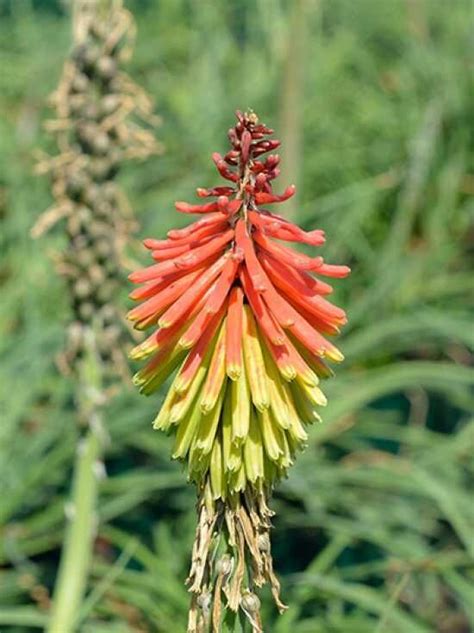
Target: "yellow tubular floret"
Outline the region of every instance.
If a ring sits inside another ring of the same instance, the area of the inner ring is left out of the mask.
[[[173,454],[172,457],[175,459],[184,458],[186,455],[189,449],[202,415],[202,414],[198,406],[191,406],[181,420],[180,420],[176,436]]]
[[[249,306],[245,304],[243,313],[244,351],[244,359],[253,403],[258,410],[262,411],[268,407],[270,403],[268,390],[267,379],[261,346],[260,345],[258,331],[253,315]]]
[[[250,482],[255,483],[256,481],[264,478],[264,454],[261,434],[254,410],[252,407],[250,418],[249,432],[248,437],[243,447],[243,452],[246,476]]]
[[[210,477],[213,499],[224,498],[226,489],[222,461],[222,449],[219,435],[217,435],[215,439],[211,455],[210,466]]]
[[[208,452],[205,456],[201,451],[197,449],[197,438],[195,434],[190,447],[188,457],[188,475],[189,479],[196,482],[200,482],[209,468],[211,455]]]
[[[216,404],[212,410],[202,415],[198,430],[196,436],[196,449],[203,454],[207,454],[211,451],[218,427],[221,415],[225,389],[221,388]]]
[[[210,349],[206,353],[191,382],[188,386],[187,389],[175,403],[171,410],[171,422],[174,423],[178,422],[185,415],[199,390],[204,379],[208,372],[212,350]],[[173,384],[173,389],[177,391],[176,385],[180,385],[179,381],[180,377],[179,373]],[[197,402],[196,407],[201,411]]]
[[[283,385],[277,368],[267,349],[263,345],[262,347],[265,363],[270,399],[270,406],[275,419],[279,426],[284,429],[288,428],[289,422],[289,413],[283,388]]]
[[[147,372],[146,367],[136,373],[133,379],[133,383],[139,387],[141,393],[148,395],[157,390],[174,371],[176,369],[183,359],[185,354],[181,351],[174,349],[162,364],[155,370]]]
[[[232,420],[232,441],[237,443],[241,442],[246,438],[249,431],[249,421],[251,404],[250,401],[250,394],[245,367],[243,365],[241,374],[237,380],[231,382],[231,398]]]
[[[245,490],[247,481],[245,472],[245,468],[242,462],[238,470],[230,474],[228,485],[232,492],[237,492]]]
[[[336,362],[342,362],[344,360],[344,356],[337,347],[332,346],[330,349],[326,350],[324,356],[330,359],[331,361]]]
[[[171,387],[167,393],[160,410],[158,414],[153,422],[153,428],[159,430],[167,431],[171,427],[170,414],[171,408],[178,396]]]
[[[308,438],[308,436],[300,420],[291,392],[290,387],[286,387],[285,391],[287,399],[287,403],[289,414],[289,422],[288,433],[291,438],[300,446],[304,445]]]
[[[327,400],[325,396],[319,387],[315,386],[310,386],[302,380],[301,381],[297,379],[297,383],[303,393],[309,401],[313,406],[327,406]]]
[[[291,466],[293,462],[292,457],[292,453],[290,445],[288,441],[287,434],[286,432],[282,432],[282,436],[283,452],[278,461],[278,466],[284,470],[286,470]]]
[[[200,406],[202,411],[206,413],[212,410],[216,403],[224,381],[226,376],[225,361],[225,349],[226,319],[224,318],[220,328],[209,369],[201,394]]]
[[[241,467],[242,461],[242,450],[239,444],[233,441],[232,436],[232,411],[231,392],[232,386],[228,384],[224,399],[222,421],[222,437],[223,459],[224,466],[226,471],[233,472],[237,471]]]
[[[316,375],[321,378],[327,378],[332,377],[334,373],[331,368],[327,365],[323,359],[317,356],[306,349],[298,340],[293,337],[290,337],[298,352]]]
[[[291,383],[290,387],[295,407],[301,421],[305,424],[310,424],[321,421],[320,417],[314,409],[313,405],[308,400],[306,396],[302,391],[300,387],[296,382]]]
[[[274,421],[270,411],[267,408],[263,411],[258,411],[258,419],[265,449],[265,452],[272,461],[278,461],[279,457],[284,453],[284,448],[282,436],[283,432]]]
[[[185,368],[186,363],[185,361],[173,384],[173,389],[177,392],[183,394],[188,390],[195,377],[196,373],[191,379],[187,376]],[[201,379],[201,383],[209,368],[217,339],[218,333],[216,332],[212,338],[204,353],[199,366],[198,372],[204,368],[205,368],[205,373],[200,372]],[[183,350],[183,354],[187,354],[187,350]],[[179,346],[176,347],[180,350]],[[187,357],[186,361],[188,361]]]

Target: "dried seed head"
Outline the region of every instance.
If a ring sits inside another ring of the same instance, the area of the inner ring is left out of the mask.
[[[233,562],[232,558],[228,555],[224,555],[218,559],[215,565],[215,570],[217,574],[225,576],[229,575],[232,571],[233,567]]]
[[[212,595],[209,591],[205,591],[198,596],[197,601],[198,606],[201,610],[202,612],[207,613],[209,612],[211,607],[212,601]]]
[[[259,599],[257,595],[250,590],[246,590],[242,597],[241,605],[243,609],[251,614],[255,614],[259,612],[261,604]]]
[[[77,14],[75,29],[76,42],[70,59],[66,62],[60,84],[51,101],[57,112],[57,120],[51,122],[50,128],[56,136],[60,154],[43,162],[37,168],[51,172],[58,218],[66,215],[69,243],[61,269],[68,278],[72,296],[72,308],[76,319],[94,330],[100,347],[113,346],[114,361],[104,365],[104,372],[112,378],[117,373],[119,349],[117,331],[101,329],[101,320],[98,316],[104,306],[117,297],[118,282],[121,278],[121,250],[132,227],[126,202],[113,180],[124,157],[144,157],[159,150],[149,129],[140,126],[140,121],[153,125],[151,104],[145,94],[128,77],[118,72],[123,53],[130,43],[133,29],[128,12],[123,9],[120,0],[105,8],[96,3],[87,3]],[[67,355],[72,366],[83,351],[77,342],[69,344]],[[127,102],[127,109],[120,109],[120,104]],[[125,335],[125,330],[120,323],[121,332]]]

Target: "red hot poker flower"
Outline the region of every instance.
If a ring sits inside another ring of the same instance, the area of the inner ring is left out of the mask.
[[[279,147],[279,141],[266,138],[274,132],[259,122],[255,114],[237,112],[237,124],[228,131],[231,149],[224,157],[217,153],[212,156],[218,172],[231,184],[197,191],[198,197],[213,199],[202,204],[176,203],[178,212],[199,215],[199,219],[182,229],[169,231],[166,240],[146,239],[145,244],[156,263],[129,275],[132,282],[143,285],[130,295],[141,303],[128,314],[137,329],[156,328],[153,334],[131,352],[134,359],[150,357],[146,365],[135,375],[135,382],[146,395],[156,391],[173,372],[175,376],[153,427],[176,433],[173,457],[186,462],[189,478],[196,483],[211,515],[216,502],[238,504],[241,493],[246,492],[247,512],[251,495],[260,495],[285,473],[307,438],[305,427],[320,418],[314,408],[327,404],[318,380],[331,374],[326,360],[340,362],[344,357],[325,335],[335,335],[346,321],[345,312],[326,300],[333,288],[321,278],[346,277],[350,268],[325,263],[321,256],[308,256],[283,243],[296,243],[319,247],[326,241],[322,230],[305,231],[265,207],[292,198],[296,189],[291,185],[280,196],[273,191],[273,181],[278,175],[279,156],[268,153]],[[195,572],[190,574],[191,590],[200,591]]]

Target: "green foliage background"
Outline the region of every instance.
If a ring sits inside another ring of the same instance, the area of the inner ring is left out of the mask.
[[[138,41],[130,72],[154,97],[164,123],[158,133],[167,148],[164,155],[127,168],[121,177],[141,225],[137,237],[158,236],[185,219],[174,214],[173,200],[193,198],[194,188],[215,183],[209,153],[224,150],[234,109],[252,107],[284,138],[301,140],[301,155],[286,155],[286,170],[300,182],[299,204],[285,206],[306,228],[323,227],[329,239],[323,253],[330,261],[352,265],[352,277],[337,283],[336,300],[348,310],[350,322],[340,342],[347,360],[325,388],[330,401],[322,425],[312,430],[310,445],[275,493],[274,553],[289,611],[279,618],[265,600],[265,620],[271,633],[468,633],[474,626],[474,544],[473,463],[472,282],[473,156],[469,127],[472,114],[469,36],[473,8],[468,0],[138,0],[127,2],[138,22]],[[47,181],[33,176],[34,149],[51,147],[41,125],[47,113],[45,99],[57,82],[69,44],[69,21],[62,4],[49,0],[1,0],[0,5],[0,217],[1,221],[0,528],[0,631],[29,632],[44,626],[64,529],[71,470],[77,438],[71,383],[59,375],[53,360],[61,349],[68,310],[64,284],[54,271],[51,255],[63,246],[59,230],[36,242],[29,237],[30,226],[51,201]],[[127,386],[108,408],[107,477],[101,483],[98,535],[88,596],[80,612],[81,633],[171,632],[184,630],[189,597],[183,587],[194,530],[194,495],[177,464],[169,462],[170,440],[149,428],[158,399],[145,399]],[[137,241],[129,252],[136,261],[146,261]]]

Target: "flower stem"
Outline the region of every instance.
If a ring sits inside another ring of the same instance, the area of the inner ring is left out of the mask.
[[[90,563],[92,546],[96,531],[97,521],[96,509],[97,503],[98,477],[97,465],[101,452],[101,441],[96,428],[92,424],[85,437],[79,441],[74,469],[70,517],[67,529],[55,591],[52,611],[47,633],[71,633],[75,627],[76,615],[84,595]]]

